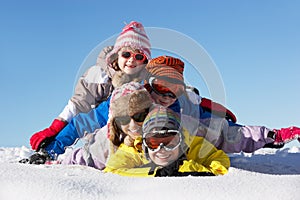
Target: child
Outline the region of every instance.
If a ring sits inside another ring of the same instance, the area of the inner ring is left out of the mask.
[[[149,94],[140,83],[135,82],[131,82],[116,88],[115,89],[112,94],[109,112],[109,128],[106,126],[94,133],[87,135],[87,140],[85,146],[74,151],[66,158],[63,160],[62,164],[77,164],[90,166],[99,169],[103,169],[105,165],[108,156],[116,150],[120,145],[135,146],[134,141],[141,136],[141,126],[148,113],[149,109],[152,104],[151,98]],[[109,140],[111,143],[113,148],[110,148]],[[109,138],[107,138],[107,130],[109,133]]]
[[[110,172],[126,176],[179,176],[194,175],[198,176],[217,175],[221,175],[226,174],[230,164],[229,158],[222,150],[218,150],[203,138],[195,136],[191,136],[181,125],[180,116],[171,110],[159,105],[155,105],[147,116],[143,124],[143,151],[137,147],[120,146],[116,153],[111,155],[106,165],[105,172]]]
[[[48,145],[53,139],[70,121],[76,114],[83,112],[87,112],[98,105],[109,97],[113,89],[111,79],[115,71],[121,71],[130,76],[130,79],[139,78],[141,81],[145,71],[144,68],[145,65],[151,57],[150,50],[150,43],[146,33],[142,24],[134,21],[125,26],[116,41],[114,47],[107,47],[103,49],[98,58],[97,65],[92,67],[81,77],[76,86],[74,94],[69,101],[68,104],[58,118],[53,121],[50,127],[38,132],[31,136],[30,141],[33,150],[37,150]]]
[[[215,145],[219,149],[223,149],[226,153],[247,152],[253,152],[258,149],[268,146],[273,147],[281,147],[286,143],[292,140],[300,137],[300,128],[296,127],[283,128],[278,130],[276,129],[270,129],[263,126],[250,126],[235,124],[235,116],[228,112],[223,115],[219,116],[214,115],[215,112],[210,112],[201,104],[193,104],[185,94],[185,87],[183,75],[184,63],[179,59],[167,56],[161,56],[151,60],[147,65],[146,68],[148,75],[145,82],[145,87],[149,92],[155,102],[176,111],[181,113],[182,121],[192,134],[202,136]],[[224,116],[228,114],[232,120],[230,120]]]

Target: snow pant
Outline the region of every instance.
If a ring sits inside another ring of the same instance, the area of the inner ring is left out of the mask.
[[[272,130],[262,126],[252,126],[240,125],[227,120],[225,118],[217,117],[213,116],[206,112],[206,115],[202,115],[199,121],[186,115],[182,115],[181,119],[184,127],[186,127],[191,134],[203,137],[211,143],[217,148],[222,150],[227,153],[236,153],[243,152],[250,153],[264,147],[266,144],[274,142],[274,139],[268,137],[268,133]]]
[[[104,128],[98,129],[93,133],[89,134],[87,134],[83,139],[85,142],[84,146],[80,148],[75,149],[70,153],[66,156],[62,162],[62,164],[72,165],[73,164],[84,165],[96,168],[101,170],[105,168],[105,164],[109,156],[110,146],[110,142],[108,138],[107,137],[107,126],[102,127]]]

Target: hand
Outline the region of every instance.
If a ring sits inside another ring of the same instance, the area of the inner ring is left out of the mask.
[[[19,161],[19,163],[37,164],[46,164],[44,163],[48,160],[52,160],[51,159],[49,155],[48,152],[43,149],[41,149],[41,150],[32,155],[28,158],[25,158]]]
[[[215,176],[213,173],[209,172],[177,172],[173,175],[176,176]]]
[[[276,145],[281,144],[285,144],[293,140],[298,139],[299,143],[300,141],[300,128],[292,126],[293,127],[286,128],[282,128],[278,130],[274,130],[275,134],[275,138],[274,143]]]
[[[183,164],[183,160],[187,159],[186,158],[185,154],[184,154],[180,156],[177,160],[170,164],[164,167],[157,170],[155,176],[156,177],[174,176],[176,176],[177,172],[178,174],[179,166]]]
[[[128,135],[126,135],[124,139],[124,144],[130,147],[134,146],[134,139]]]
[[[44,147],[45,146],[50,143],[57,134],[65,127],[67,123],[63,121],[56,119],[52,122],[52,123],[50,127],[43,130],[32,135],[30,139],[30,143],[33,150],[38,150],[41,148],[41,144],[43,143],[44,140]],[[51,138],[50,141],[49,140],[50,137]],[[47,144],[45,144],[46,141]],[[48,140],[45,139],[47,139],[48,137]]]
[[[172,163],[171,164],[157,170],[155,176],[155,177],[159,177],[174,176],[175,173],[178,172],[179,167],[178,166],[177,161],[176,161]]]
[[[43,149],[41,149],[41,150],[31,156],[30,156],[29,160],[29,164],[46,164],[44,163],[48,160],[52,160],[51,159],[47,151]]]

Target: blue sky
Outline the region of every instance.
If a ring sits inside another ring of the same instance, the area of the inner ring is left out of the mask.
[[[0,146],[12,147],[24,145],[29,147],[29,139],[32,134],[49,126],[52,121],[62,110],[71,96],[77,78],[77,74],[84,60],[97,45],[120,32],[125,23],[134,20],[142,22],[145,27],[156,27],[174,30],[189,37],[202,46],[215,64],[222,79],[226,95],[225,103],[237,116],[239,123],[250,125],[262,125],[272,128],[286,127],[291,125],[300,126],[300,86],[299,82],[300,66],[300,2],[295,0],[287,1],[272,0],[261,1],[257,0],[249,1],[230,0],[226,1],[200,1],[194,0],[182,2],[168,1],[121,1],[67,0],[41,1],[33,0],[21,1],[2,1],[0,9],[0,71],[2,76],[0,80],[1,100],[0,108],[3,113],[0,117],[1,127],[1,134]],[[198,88],[203,96],[209,97],[210,93],[200,79],[192,79],[194,75],[187,64],[185,71],[185,78]]]

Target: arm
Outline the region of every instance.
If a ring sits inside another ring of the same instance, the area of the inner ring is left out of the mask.
[[[202,98],[201,101],[200,105],[204,110],[209,112],[217,116],[224,117],[228,120],[234,122],[232,123],[236,123],[237,121],[237,119],[235,115],[228,109],[222,105],[218,103],[214,102],[211,100],[206,98]]]
[[[101,103],[97,108],[92,110],[88,113],[81,113],[72,119],[70,123],[58,134],[55,138],[45,149],[50,154],[52,158],[55,158],[57,154],[61,154],[65,152],[65,148],[72,145],[77,139],[83,137],[85,134],[94,132],[95,130],[100,128],[106,125],[108,120],[108,114],[110,101],[110,97],[107,101]]]
[[[113,89],[111,82],[111,81],[107,76],[106,74],[102,74],[104,73],[99,66],[93,66],[80,78],[76,86],[74,94],[71,98],[70,100],[73,104],[75,108],[75,110],[74,108],[75,114],[82,112],[87,112],[98,105],[103,101],[107,100],[108,97],[111,93]],[[93,77],[100,77],[102,76],[104,80],[94,80]]]
[[[113,48],[112,46],[108,46],[103,49],[98,56],[96,65],[88,69],[84,75],[80,78],[75,88],[74,94],[70,100],[74,105],[76,114],[80,112],[87,112],[98,105],[103,101],[107,99],[107,98],[111,93],[113,89],[111,82],[111,78],[114,72],[114,70],[107,65],[106,60],[106,56]]]
[[[139,152],[133,147],[129,147],[122,143],[116,152],[116,153],[111,155],[111,156],[106,164],[106,169],[105,167],[104,172],[109,172],[117,174],[124,176],[145,177],[150,177],[155,175],[156,174],[149,175],[149,171],[151,170],[151,167],[140,167],[149,162],[144,156],[143,152]]]
[[[230,160],[228,156],[221,150],[217,150],[213,145],[206,140],[204,138],[195,136],[191,141],[187,155],[188,160],[193,160],[188,164],[193,164],[196,166],[195,169],[191,168],[191,169],[199,171],[207,171],[211,172],[216,175],[222,175],[227,173],[230,166]],[[184,168],[185,170],[190,168]]]
[[[109,46],[104,48],[100,53],[97,60],[97,65],[92,67],[88,69],[84,75],[80,78],[78,82],[73,96],[65,107],[61,114],[51,123],[50,127],[36,133],[30,138],[30,143],[33,150],[39,150],[44,143],[47,143],[43,146],[45,146],[60,132],[67,123],[71,121],[72,118],[81,112],[89,112],[92,108],[97,106],[101,102],[107,99],[107,98],[111,93],[113,88],[110,81],[110,78],[113,72],[113,70],[108,67],[105,61],[106,54],[111,51],[113,47]]]

